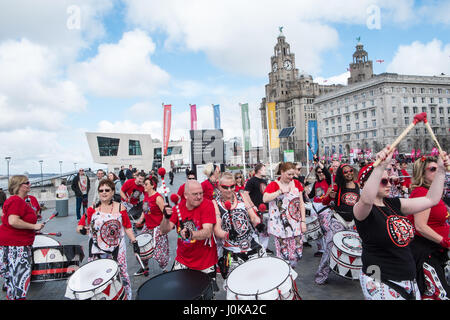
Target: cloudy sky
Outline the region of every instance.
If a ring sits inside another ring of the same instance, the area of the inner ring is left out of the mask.
[[[10,173],[40,173],[39,159],[44,160],[44,172],[59,172],[59,160],[63,161],[63,171],[74,169],[74,161],[80,166],[96,168],[103,166],[93,163],[84,132],[114,132],[149,133],[156,138],[162,137],[162,103],[173,105],[172,139],[187,139],[189,127],[189,104],[196,104],[200,129],[213,128],[213,114],[211,104],[220,104],[222,125],[226,139],[240,134],[239,103],[249,103],[253,145],[261,145],[259,107],[270,70],[270,59],[281,25],[292,52],[296,53],[296,68],[310,74],[320,83],[346,83],[347,68],[359,36],[374,63],[374,73],[391,72],[429,75],[450,74],[450,1],[376,0],[349,0],[345,1],[319,0],[103,0],[1,0],[0,9],[0,175],[6,173],[5,156],[11,156]]]

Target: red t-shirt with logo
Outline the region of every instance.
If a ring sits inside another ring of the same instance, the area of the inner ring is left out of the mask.
[[[136,185],[135,180],[137,179],[128,179],[123,185],[121,189],[127,196],[129,199],[128,203],[129,202],[133,205],[137,205],[139,202],[140,195],[144,192],[144,186],[140,185]],[[122,198],[123,202],[128,200]]]
[[[427,225],[431,228],[437,233],[444,237],[444,238],[448,238],[450,229],[450,225],[447,222],[447,215],[448,215],[446,206],[443,200],[441,199],[438,204],[431,208],[428,220]],[[428,193],[428,189],[424,187],[417,187],[410,193],[410,198],[424,197]],[[406,216],[414,225],[414,214]],[[423,236],[418,232],[415,228],[415,235]]]
[[[216,244],[213,237],[209,239],[203,240],[196,240],[195,242],[185,241],[178,237],[177,246],[177,253],[176,260],[191,269],[198,270],[203,270],[216,264],[218,260]],[[203,224],[215,224],[216,222],[215,208],[211,200],[204,199],[200,205],[192,210],[187,209],[185,200],[181,201],[178,206],[180,215],[185,227],[195,231],[203,229]],[[175,206],[172,210],[172,215],[170,221],[176,225],[177,229],[179,225],[179,217]]]
[[[201,183],[202,186],[204,199],[213,200],[214,196],[214,190],[216,185],[212,186],[214,185],[207,179]]]
[[[147,212],[143,211],[144,213],[145,221],[147,228],[152,229],[160,225],[163,218],[163,213],[160,209],[156,202],[157,198],[160,197],[162,198],[161,193],[160,195],[157,191],[154,195],[150,196],[146,193],[144,197],[143,204],[143,209],[147,204],[149,211]]]
[[[9,225],[8,219],[10,215],[17,215],[24,221],[35,225],[37,221],[37,216],[34,210],[20,197],[16,195],[13,195],[6,200],[3,206],[2,224],[0,227],[0,246],[29,246],[33,244],[35,237],[36,231],[29,229],[18,229]]]

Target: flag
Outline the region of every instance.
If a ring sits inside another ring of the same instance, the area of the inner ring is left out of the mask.
[[[421,154],[421,150],[419,149],[417,149],[416,152],[416,159],[420,158]]]
[[[197,130],[197,120],[196,105],[190,105],[191,121],[191,130]]]
[[[314,155],[318,153],[318,148],[317,121],[315,120],[308,120],[308,142],[310,146],[311,150],[308,150],[309,154],[308,159],[312,159]]]
[[[250,135],[250,123],[249,116],[248,103],[245,104],[240,104],[241,108],[242,122],[242,126],[244,142],[246,142],[242,145],[244,146],[244,151],[250,151],[251,146]]]
[[[214,113],[214,121],[215,129],[217,130],[221,128],[220,117],[220,105],[213,105]]]
[[[171,127],[171,105],[164,105],[164,114],[163,133],[163,155],[166,155],[167,153]]]
[[[279,133],[277,128],[276,117],[276,103],[274,102],[269,102],[271,103],[267,103],[267,107],[268,129],[269,139],[270,149],[280,148],[279,147],[279,136],[278,138]]]
[[[413,162],[415,159],[415,150],[414,147],[411,151],[411,158]]]

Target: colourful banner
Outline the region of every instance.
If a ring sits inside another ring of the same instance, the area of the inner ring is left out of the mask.
[[[217,130],[221,129],[220,116],[220,105],[213,105],[214,113],[214,119],[215,129]]]
[[[171,126],[171,105],[164,105],[164,114],[163,133],[163,156],[167,155],[168,146],[169,142]]]
[[[313,154],[309,148],[307,152],[309,153],[308,159],[313,159],[313,155],[318,153],[318,144],[317,125],[317,121],[315,120],[308,120],[308,142],[310,146],[314,153],[315,154]],[[333,144],[331,152],[334,154],[336,152],[335,147]]]
[[[190,105],[191,123],[191,130],[197,130],[197,120],[196,105]]]
[[[278,138],[279,133],[277,128],[276,117],[276,103],[274,102],[270,102],[272,103],[267,103],[267,112],[269,137],[270,149],[274,149],[279,148],[280,144],[279,143],[279,136]]]
[[[411,158],[414,162],[415,158],[415,151],[414,147],[411,151]]]
[[[245,147],[244,151],[250,151],[251,146],[250,135],[250,125],[249,114],[248,105],[247,103],[245,104],[240,104],[241,108],[242,122],[243,136],[245,144],[244,145]]]

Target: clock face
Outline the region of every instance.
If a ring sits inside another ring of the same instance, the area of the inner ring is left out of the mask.
[[[285,69],[289,71],[292,70],[292,65],[291,61],[287,60],[285,60],[283,65]]]
[[[273,72],[276,72],[278,68],[278,66],[276,62],[273,64]]]

